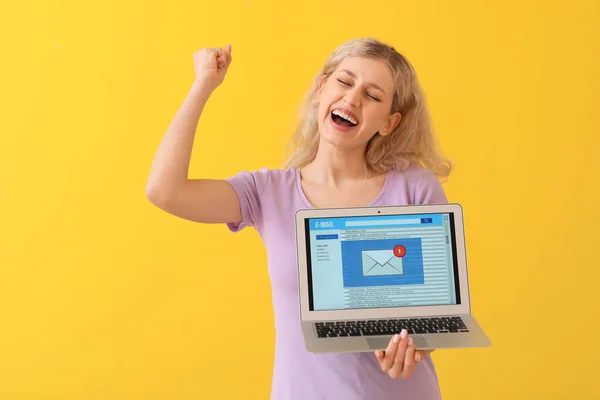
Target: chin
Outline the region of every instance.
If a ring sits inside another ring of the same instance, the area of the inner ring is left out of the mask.
[[[320,140],[328,145],[336,148],[342,150],[349,150],[357,147],[357,144],[353,137],[348,136],[341,132],[337,132],[321,131]]]

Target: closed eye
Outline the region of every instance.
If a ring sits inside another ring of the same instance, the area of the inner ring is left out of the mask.
[[[350,84],[340,79],[337,79],[337,81],[346,86],[351,86]],[[376,101],[380,102],[381,100],[369,94],[366,95]]]

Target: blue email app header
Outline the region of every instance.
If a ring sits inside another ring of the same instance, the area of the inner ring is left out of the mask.
[[[372,216],[350,217],[320,218],[313,218],[309,219],[309,224],[310,230],[329,230],[356,229],[392,227],[396,228],[401,227],[418,227],[442,225],[442,221],[447,219],[447,214],[413,214],[411,215],[394,215]]]

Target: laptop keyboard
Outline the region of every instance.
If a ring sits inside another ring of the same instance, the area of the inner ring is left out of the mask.
[[[416,334],[456,333],[469,331],[462,320],[458,315],[453,317],[404,318],[400,319],[370,320],[351,321],[319,322],[315,323],[316,331],[319,338],[333,337],[356,336],[393,335],[401,332],[402,329],[406,329],[409,335]]]

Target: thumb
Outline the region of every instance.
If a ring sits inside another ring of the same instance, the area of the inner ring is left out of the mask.
[[[228,44],[224,50],[225,62],[224,66],[226,70],[227,69],[232,60],[231,52],[232,46],[231,48],[231,44]]]
[[[424,359],[427,353],[427,352],[421,350],[417,350],[416,352],[415,350],[415,354],[414,358],[416,362],[418,362],[423,359]]]

